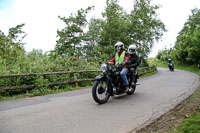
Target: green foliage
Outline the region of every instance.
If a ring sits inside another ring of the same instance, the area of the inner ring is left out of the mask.
[[[121,41],[124,42],[126,47],[127,47],[126,43],[128,40],[127,38],[129,37],[127,31],[127,24],[128,20],[127,19],[127,15],[120,5],[117,4],[118,1],[116,0],[107,0],[106,5],[106,7],[103,13],[102,14],[103,19],[94,19],[96,18],[91,19],[90,23],[89,24],[89,29],[88,34],[89,38],[88,40],[88,44],[90,44],[90,48],[93,48],[93,52],[87,51],[87,55],[88,57],[91,56],[95,58],[96,59],[104,61],[108,61],[114,53],[115,52],[114,45],[117,41]]]
[[[165,49],[158,52],[157,58],[163,61],[165,61],[170,58],[177,62],[188,64],[200,64],[200,24],[200,10],[196,8],[192,10],[192,14],[184,25],[183,29],[180,31],[178,36],[177,37],[176,43],[174,47],[175,48],[169,49],[169,50],[165,48]]]
[[[90,70],[98,70],[99,68],[99,64],[95,62],[89,62],[86,60],[72,56],[56,56],[52,53],[44,53],[40,50],[34,50],[24,55],[23,59],[17,59],[22,57],[20,57],[16,58],[17,62],[12,64],[13,65],[8,65],[2,62],[0,62],[0,69],[1,75],[6,74],[10,74],[31,73],[36,73],[57,72],[69,71]],[[47,75],[43,76],[41,75],[35,76],[31,76],[15,78],[0,78],[0,87],[18,86],[23,85],[35,85],[34,89],[15,90],[3,91],[0,92],[0,96],[21,94],[24,93],[30,93],[35,95],[33,96],[44,94],[48,94],[51,88],[52,89],[65,88],[69,85],[61,85],[50,88],[46,85],[49,83],[55,82],[59,82],[73,80],[73,74],[65,74],[61,75]],[[78,74],[77,77],[81,79],[82,78],[91,78],[95,77],[98,73],[85,73],[81,74]],[[80,83],[81,86],[83,86],[91,84],[91,82],[87,82],[89,83]]]
[[[56,48],[55,47],[56,52],[60,55],[81,55],[81,49],[84,42],[85,41],[87,41],[87,36],[85,32],[84,33],[84,29],[87,23],[86,16],[86,15],[92,8],[93,7],[89,7],[85,10],[82,9],[78,10],[77,14],[73,15],[72,13],[71,16],[69,18],[61,17],[59,15],[59,17],[67,26],[63,29],[60,32],[58,29],[57,33],[59,38],[57,41]]]
[[[168,49],[164,48],[164,49],[159,51],[156,57],[158,59],[162,61],[167,61],[169,59],[175,60],[174,55],[173,57],[174,51],[174,49]]]
[[[105,11],[102,14],[102,15],[105,20],[103,24],[102,25],[102,37],[100,42],[99,42],[101,46],[113,46],[117,41],[121,41],[125,43],[126,45],[126,38],[128,37],[127,30],[127,24],[126,24],[128,21],[127,15],[125,11],[123,9],[118,3],[118,0],[107,0],[106,5]]]
[[[25,36],[23,30],[22,32],[22,27],[25,25],[23,24],[19,25],[15,26],[17,27],[11,28],[10,27],[9,32],[7,36],[1,31],[0,32],[0,62],[4,64],[11,64],[17,62],[16,57],[22,58],[25,52],[22,41]]]
[[[134,4],[134,8],[131,14],[127,14],[122,7],[118,4],[118,0],[106,0],[106,7],[102,15],[103,19],[92,18],[89,23],[86,18],[89,11],[90,11],[94,8],[89,6],[86,10],[81,9],[77,11],[77,14],[71,14],[68,18],[58,16],[67,25],[62,29],[57,31],[58,40],[56,42],[55,50],[48,53],[44,53],[40,50],[33,50],[27,53],[25,52],[22,41],[26,34],[21,30],[24,24],[18,25],[16,27],[9,29],[9,33],[7,36],[2,32],[0,30],[0,74],[40,73],[49,72],[57,72],[83,70],[99,70],[99,65],[97,61],[107,62],[115,52],[114,44],[118,41],[122,41],[125,45],[126,48],[133,43],[138,47],[138,51],[144,59],[149,52],[153,45],[153,42],[161,37],[163,32],[165,31],[164,24],[157,18],[156,13],[158,6],[151,6],[149,0],[139,0]],[[36,87],[32,90],[14,90],[3,92],[6,95],[12,95],[20,92],[27,93],[31,92],[34,95],[38,95],[41,93],[49,93],[49,89],[63,88],[67,86],[58,86],[51,88],[44,86],[48,83],[53,82],[73,80],[73,74],[65,74],[67,75],[42,76],[42,75],[27,77],[0,79],[0,87],[23,85],[30,85],[34,84]],[[82,78],[90,78],[96,76],[96,73],[81,73],[76,76]],[[78,84],[82,86],[91,84],[91,81]],[[147,66],[146,60],[143,59],[143,64]],[[198,39],[198,33],[196,39]]]
[[[94,61],[98,59],[99,60],[101,60],[97,58],[102,56],[100,55],[99,54],[99,49],[98,51],[99,46],[100,45],[98,45],[101,39],[102,26],[101,28],[101,26],[103,21],[99,19],[92,18],[89,23],[89,31],[87,33],[88,40],[87,40],[86,44],[83,48],[82,52],[85,54],[85,58],[89,61]]]
[[[143,56],[141,57],[147,57],[153,45],[154,41],[158,41],[161,37],[164,31],[166,31],[164,25],[157,17],[156,11],[159,7],[155,5],[151,6],[149,0],[143,0],[135,1],[137,2],[133,5],[134,9],[133,9],[130,14],[127,14],[119,4],[118,6],[118,1],[116,0],[107,0],[105,11],[101,14],[104,18],[105,19],[98,23],[91,23],[93,24],[93,28],[97,27],[101,27],[99,31],[100,36],[96,42],[99,44],[97,57],[103,58],[103,60],[109,59],[115,51],[114,48],[114,44],[118,41],[120,41],[124,43],[126,49],[130,44],[134,44],[138,47],[137,52]],[[96,24],[97,26],[94,25]]]
[[[194,114],[188,119],[184,120],[184,122],[182,124],[181,128],[179,130],[180,133],[196,133],[200,132],[200,125],[199,127],[200,123],[200,112],[196,114]]]
[[[162,36],[164,31],[166,31],[165,26],[157,17],[156,10],[159,9],[159,6],[155,5],[150,5],[150,0],[136,0],[135,5],[134,3],[134,8],[129,16],[129,22],[130,20],[129,29],[129,33],[131,40],[132,38],[131,43],[132,43],[136,45],[138,49],[138,51],[143,57],[147,57],[150,52],[152,47],[153,47],[154,42],[159,40]]]
[[[200,26],[200,10],[196,8],[192,10],[192,15],[190,16],[189,17],[188,21],[185,23],[183,28],[179,34],[177,38],[176,44],[175,45],[176,55],[175,55],[177,60],[180,61],[187,63],[193,63],[198,64],[196,63],[200,62]]]
[[[133,9],[130,14],[127,14],[122,7],[118,4],[118,0],[107,0],[105,9],[102,15],[102,19],[92,18],[89,23],[89,30],[85,33],[82,28],[86,27],[87,22],[86,17],[87,12],[92,8],[90,7],[84,11],[84,9],[78,10],[78,15],[72,15],[68,18],[62,17],[64,18],[58,17],[62,20],[67,24],[67,27],[57,32],[59,38],[57,41],[55,52],[61,55],[73,55],[78,53],[85,58],[90,61],[97,60],[108,61],[115,52],[114,44],[118,41],[124,42],[126,49],[130,44],[134,44],[138,47],[137,52],[142,55],[143,58],[147,57],[152,48],[154,42],[159,40],[162,36],[164,31],[166,31],[165,26],[157,17],[156,11],[159,7],[155,5],[151,5],[149,0],[140,0],[136,1],[133,5]]]

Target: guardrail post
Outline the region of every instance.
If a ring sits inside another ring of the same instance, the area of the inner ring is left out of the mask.
[[[74,80],[76,81],[77,79],[76,73],[74,73]],[[78,83],[76,82],[75,83],[75,87],[78,87]]]

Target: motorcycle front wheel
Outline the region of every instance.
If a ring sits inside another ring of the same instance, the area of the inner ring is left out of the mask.
[[[106,82],[102,80],[96,80],[93,85],[92,90],[92,94],[94,101],[100,104],[106,103],[110,97],[110,94],[108,90]]]
[[[131,87],[129,87],[129,89],[127,93],[128,95],[132,95],[135,91],[136,87],[136,83],[135,85],[131,85]]]

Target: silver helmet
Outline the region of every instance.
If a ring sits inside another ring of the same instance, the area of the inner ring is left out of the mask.
[[[124,49],[124,44],[122,42],[118,41],[115,45],[115,49],[118,45],[119,46],[122,48],[120,49]]]
[[[131,44],[128,48],[128,53],[130,54],[134,54],[136,50],[136,46],[132,44],[132,46]]]

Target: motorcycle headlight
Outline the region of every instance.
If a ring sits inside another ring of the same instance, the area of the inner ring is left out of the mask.
[[[106,64],[102,64],[100,69],[101,69],[103,73],[107,71],[107,65]]]

